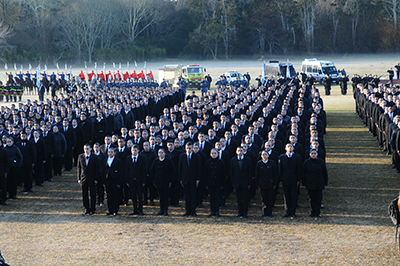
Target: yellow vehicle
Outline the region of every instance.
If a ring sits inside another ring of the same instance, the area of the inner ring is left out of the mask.
[[[188,83],[189,83],[189,87],[195,87],[199,89],[200,89],[200,84],[202,80],[205,76],[204,73],[206,70],[206,69],[199,65],[188,65],[182,67],[182,77],[186,79],[187,79]]]

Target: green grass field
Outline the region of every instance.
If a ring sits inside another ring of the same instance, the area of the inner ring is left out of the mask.
[[[80,188],[76,182],[75,172],[56,178],[53,183],[46,183],[44,188],[36,188],[33,195],[18,195],[20,199],[8,201],[9,206],[0,206],[1,251],[10,265],[170,265],[225,265],[229,264],[250,265],[292,264],[345,265],[363,264],[372,265],[388,265],[399,264],[398,253],[394,248],[394,228],[387,214],[387,207],[390,201],[398,195],[400,175],[390,167],[390,157],[385,155],[354,112],[354,101],[351,95],[339,96],[339,88],[334,87],[332,96],[323,96],[328,122],[327,133],[325,137],[329,178],[329,184],[324,193],[322,219],[309,218],[307,192],[302,186],[299,202],[298,218],[293,219],[283,218],[283,199],[280,193],[272,218],[261,218],[260,194],[252,203],[248,219],[236,218],[235,196],[231,195],[227,207],[221,210],[222,218],[206,218],[209,211],[208,202],[198,212],[198,218],[182,218],[184,202],[180,208],[170,208],[170,217],[157,217],[158,201],[154,207],[145,206],[143,217],[129,217],[132,206],[122,207],[118,217],[106,217],[106,207],[99,207],[95,216],[82,216],[82,205]]]

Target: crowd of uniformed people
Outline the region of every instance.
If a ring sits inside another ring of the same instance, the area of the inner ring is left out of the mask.
[[[131,215],[145,215],[144,205],[155,205],[158,199],[160,208],[159,215],[168,215],[168,206],[180,207],[180,200],[185,200],[185,216],[197,216],[196,208],[202,207],[204,199],[210,200],[210,216],[220,216],[220,208],[224,207],[231,194],[235,192],[239,217],[247,217],[250,203],[260,190],[263,206],[262,216],[271,216],[280,186],[285,200],[285,217],[295,217],[301,181],[309,192],[311,216],[320,217],[322,191],[328,180],[325,159],[324,137],[326,126],[326,117],[319,91],[312,85],[289,79],[259,81],[258,86],[240,83],[224,84],[223,77],[217,81],[218,89],[205,91],[200,98],[194,92],[186,94],[186,85],[183,80],[176,88],[164,83],[151,85],[154,79],[138,81],[130,75],[126,78],[117,72],[106,83],[92,82],[99,75],[85,76],[82,71],[76,78],[81,81],[72,89],[43,101],[28,101],[11,107],[0,107],[0,131],[3,148],[0,152],[0,195],[2,204],[6,206],[6,200],[17,198],[17,185],[23,185],[22,193],[33,193],[32,186],[43,186],[44,181],[52,182],[54,177],[77,166],[77,179],[82,188],[84,214],[92,214],[107,201],[108,215],[118,215],[120,205],[133,205]]]

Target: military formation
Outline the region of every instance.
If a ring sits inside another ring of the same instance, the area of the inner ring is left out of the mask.
[[[177,88],[166,83],[154,84],[154,77],[143,79],[144,72],[138,80],[127,78],[117,72],[104,82],[95,73],[90,77],[81,72],[73,79],[77,89],[65,91],[46,100],[37,100],[1,108],[0,129],[3,148],[0,153],[1,203],[6,206],[6,199],[16,199],[18,185],[23,186],[22,194],[33,193],[33,186],[43,186],[45,181],[52,182],[54,176],[62,176],[64,171],[70,171],[76,166],[78,183],[81,187],[85,215],[92,215],[107,203],[107,215],[117,216],[121,205],[132,205],[131,215],[143,215],[147,212],[144,206],[159,204],[159,215],[167,216],[169,206],[179,207],[183,199],[185,204],[183,215],[197,217],[197,208],[202,208],[205,200],[210,202],[210,216],[220,216],[231,194],[236,195],[237,217],[247,218],[250,203],[260,192],[263,205],[262,217],[270,217],[281,187],[285,201],[284,217],[296,217],[297,202],[301,183],[308,189],[312,217],[321,217],[322,191],[328,181],[325,159],[324,135],[326,131],[326,116],[318,89],[308,84],[300,84],[299,80],[285,79],[263,81],[259,86],[232,83],[228,84],[217,81],[218,89],[205,91],[200,98],[194,93],[186,94],[186,83],[183,79]]]

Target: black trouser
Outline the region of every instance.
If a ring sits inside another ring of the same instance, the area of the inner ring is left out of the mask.
[[[157,190],[154,185],[154,184],[149,176],[147,176],[145,185],[146,186],[142,189],[144,197],[144,202],[147,202],[149,198],[151,202],[156,198]]]
[[[50,180],[52,177],[52,169],[53,161],[52,163],[53,159],[52,156],[48,156],[50,157],[46,158],[46,163],[44,165],[44,179],[46,180]]]
[[[96,186],[97,198],[97,203],[103,203],[104,205],[104,189],[103,182],[101,181],[99,181]]]
[[[19,171],[18,167],[11,167],[10,166],[9,171],[7,178],[7,190],[10,197],[15,196],[16,196],[17,188],[18,173]]]
[[[233,189],[232,183],[231,181],[231,177],[229,176],[226,180],[226,181],[223,188],[224,194],[223,192],[222,202],[224,206],[226,199],[228,199],[230,194],[232,193]]]
[[[341,87],[341,91],[342,95],[346,95],[347,93],[347,87],[343,87],[345,86]]]
[[[325,88],[325,95],[330,95],[330,92],[331,88],[329,87],[330,88],[326,87]]]
[[[22,180],[23,181],[25,190],[31,190],[32,188],[32,165],[30,164],[28,165],[22,165],[19,172],[19,175]]]
[[[121,200],[123,200],[124,204],[127,204],[129,200],[131,197],[130,188],[128,187],[127,186],[125,182],[122,186],[121,191],[120,189],[121,195]]]
[[[249,189],[247,188],[238,187],[234,190],[236,190],[236,195],[238,207],[238,214],[242,216],[243,215],[247,215],[248,210],[249,198]]]
[[[67,147],[66,154],[64,156],[64,166],[65,170],[70,171],[68,170],[72,170],[72,164],[73,154],[72,147]]]
[[[42,184],[44,180],[44,166],[42,162],[38,163],[35,164],[34,168],[34,172],[33,177],[36,184]]]
[[[322,190],[313,190],[309,189],[308,191],[310,199],[311,210],[311,214],[314,215],[319,215],[322,201]]]
[[[96,191],[94,183],[93,185],[84,184],[82,186],[83,204],[87,212],[93,212],[95,211],[96,195]],[[90,206],[89,203],[89,191],[90,193]]]
[[[175,205],[179,204],[180,188],[181,186],[179,180],[173,180],[171,184],[169,198],[170,196],[170,205],[172,205],[177,206]]]
[[[118,183],[116,180],[108,179],[106,179],[107,202],[109,213],[118,213],[120,201],[120,195],[119,197],[120,192],[120,188],[117,187]]]
[[[200,181],[200,182],[196,190],[196,206],[202,205],[204,194],[206,190],[205,187],[204,183]]]
[[[53,163],[54,175],[61,175],[62,173],[62,169],[63,157],[60,155],[54,155],[53,159]]]
[[[208,186],[208,190],[210,195],[210,207],[211,213],[215,213],[213,214],[219,213],[219,208],[220,202],[221,186]]]
[[[129,186],[131,196],[132,198],[133,206],[133,210],[136,214],[137,213],[143,212],[142,191],[142,188],[143,184],[135,181],[134,183],[130,183],[130,188]]]
[[[6,196],[7,188],[7,179],[4,174],[3,172],[1,175],[0,173],[0,202],[6,202],[6,198],[7,194]]]
[[[184,190],[185,200],[185,205],[186,213],[188,214],[192,214],[196,212],[196,202],[197,204],[196,197],[196,181],[188,181],[188,183],[183,186]]]
[[[297,204],[298,194],[298,190],[297,185],[293,185],[287,186],[284,185],[283,187],[285,204],[286,213],[290,215],[295,215]]]
[[[158,194],[159,194],[160,202],[160,211],[166,213],[168,210],[169,201],[168,203],[169,191],[169,187],[165,187],[163,188],[157,188]]]
[[[274,200],[275,194],[273,189],[261,189],[261,191],[262,201],[265,206],[264,207],[264,215],[268,216],[272,215],[272,211],[274,204]]]
[[[39,101],[44,101],[44,92],[39,92]],[[7,101],[8,103],[8,98]]]

